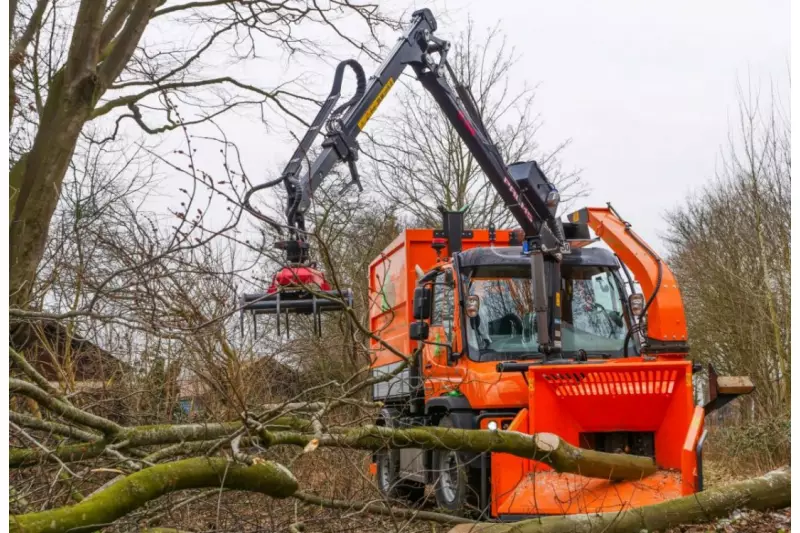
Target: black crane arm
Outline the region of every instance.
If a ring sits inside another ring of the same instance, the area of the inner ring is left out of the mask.
[[[412,14],[411,24],[372,77],[365,85],[363,71],[357,62],[350,60],[339,65],[332,91],[281,176],[248,192],[245,198],[245,208],[278,230],[289,229],[289,239],[275,244],[285,250],[289,264],[304,264],[308,258],[308,244],[305,237],[305,215],[314,193],[337,163],[347,162],[354,185],[361,186],[356,164],[359,148],[356,138],[408,65],[412,68],[425,89],[429,92],[464,142],[524,232],[526,246],[531,258],[534,309],[537,315],[540,349],[545,353],[557,353],[561,350],[560,327],[560,268],[558,264],[563,253],[570,252],[561,222],[555,217],[560,195],[534,161],[507,166],[483,122],[470,92],[460,83],[447,62],[450,43],[436,37],[437,24],[430,9],[420,9]],[[287,224],[283,225],[258,212],[248,203],[252,193],[283,183],[288,193]],[[357,93],[345,104],[333,111],[340,92],[344,66],[352,67],[358,79]],[[321,152],[302,176],[298,174],[303,161],[325,121],[327,125]],[[455,83],[455,90],[447,78],[448,73]]]
[[[411,24],[373,76],[365,84],[363,70],[355,60],[344,61],[337,69],[334,87],[279,179],[252,188],[245,197],[245,207],[277,229],[288,228],[290,240],[278,245],[285,248],[291,242],[304,241],[305,223],[304,215],[316,190],[339,161],[348,163],[352,178],[351,184],[362,188],[356,164],[359,149],[356,138],[407,66],[411,66],[420,82],[432,96],[465,143],[527,237],[537,237],[547,250],[565,251],[566,243],[561,226],[555,215],[559,199],[558,192],[534,162],[508,169],[482,121],[468,90],[460,84],[447,63],[448,42],[434,36],[437,24],[429,8],[413,12]],[[287,224],[281,224],[258,212],[248,203],[252,193],[283,183],[288,193]],[[332,113],[333,107],[339,97],[344,66],[352,68],[359,79],[356,94],[345,104]],[[323,148],[304,175],[297,174],[325,120],[327,125]],[[304,252],[291,254],[290,262],[301,262],[308,256]],[[455,91],[445,74],[450,74],[456,85]]]

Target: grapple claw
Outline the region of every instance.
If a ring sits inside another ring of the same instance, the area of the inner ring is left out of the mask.
[[[353,305],[353,293],[351,289],[333,290],[321,271],[305,265],[283,267],[274,277],[271,286],[263,293],[245,293],[240,298],[240,308],[255,315],[264,314],[276,314],[278,335],[281,334],[280,317],[285,314],[285,326],[287,337],[289,333],[289,314],[312,315],[314,332],[318,337],[321,333],[321,314],[325,312],[339,311]]]

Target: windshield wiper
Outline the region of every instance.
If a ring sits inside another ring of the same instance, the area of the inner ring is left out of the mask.
[[[536,352],[532,353],[528,353],[519,355],[514,358],[516,359],[522,360],[535,359],[542,359],[546,356],[540,352]]]

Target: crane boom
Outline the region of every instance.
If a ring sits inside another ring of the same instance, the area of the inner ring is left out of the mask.
[[[559,299],[553,297],[560,287],[558,263],[569,248],[561,221],[555,216],[560,199],[559,193],[535,162],[506,166],[478,112],[471,94],[456,77],[447,61],[450,44],[434,35],[437,29],[436,20],[429,9],[420,9],[412,14],[411,23],[373,76],[364,85],[363,70],[353,59],[339,64],[333,89],[281,176],[276,180],[253,188],[245,197],[245,208],[274,227],[289,230],[289,239],[276,243],[276,247],[285,249],[289,264],[304,264],[308,259],[308,244],[306,240],[305,215],[314,193],[337,164],[343,162],[348,164],[352,179],[351,183],[361,188],[357,165],[359,147],[356,139],[405,69],[410,66],[417,78],[434,99],[447,119],[459,135],[525,234],[525,250],[531,257],[532,278],[537,289],[533,294],[542,346],[549,351],[560,351]],[[251,206],[249,200],[252,193],[283,182],[287,192],[286,225],[279,224]],[[358,88],[352,99],[334,111],[333,106],[339,95],[344,66],[353,69],[358,79]],[[321,153],[309,164],[306,174],[299,175],[300,164],[326,119],[327,125]],[[550,305],[555,307],[552,317],[547,311]],[[454,80],[455,88],[448,79],[448,75]]]
[[[468,148],[528,238],[540,236],[548,248],[563,248],[565,239],[555,214],[559,199],[558,192],[534,162],[526,176],[510,173],[484,125],[467,90],[455,79],[447,61],[449,43],[434,36],[437,26],[430,9],[421,9],[413,13],[411,24],[375,73],[363,88],[363,71],[353,59],[343,62],[337,70],[335,87],[278,181],[283,181],[289,194],[286,212],[289,232],[302,239],[305,230],[304,217],[315,192],[337,163],[346,162],[350,167],[353,183],[361,186],[356,165],[359,147],[356,139],[405,69],[410,66],[425,89],[430,93]],[[356,96],[347,103],[343,113],[328,120],[322,151],[309,166],[305,175],[298,176],[299,163],[308,151],[339,94],[342,70],[344,65],[352,67],[360,78]],[[455,90],[446,77],[447,71],[456,82]],[[254,190],[262,190],[263,184]]]

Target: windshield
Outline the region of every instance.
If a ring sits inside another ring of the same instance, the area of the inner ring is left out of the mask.
[[[532,295],[530,268],[513,266],[477,267],[467,279],[467,292],[480,298],[478,317],[466,319],[467,340],[471,359],[483,361],[504,360],[538,355],[538,335]],[[580,348],[590,355],[621,355],[627,330],[623,315],[622,292],[616,276],[606,267],[566,266],[562,267],[562,344],[564,355],[575,355]]]

